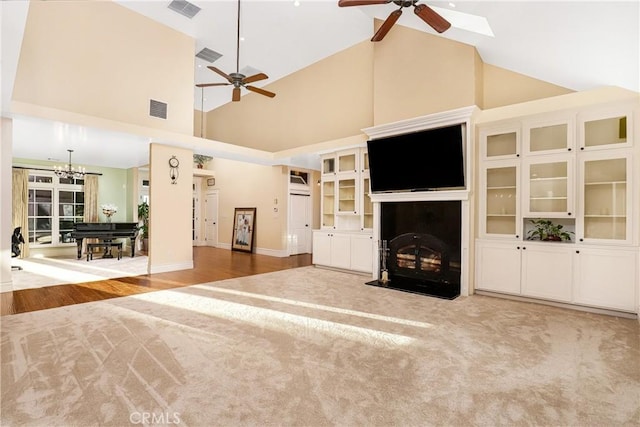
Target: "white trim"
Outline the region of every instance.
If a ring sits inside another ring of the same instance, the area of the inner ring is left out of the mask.
[[[362,129],[363,132],[373,139],[418,131],[433,128],[463,123],[468,123],[473,113],[477,110],[477,106],[470,106],[444,112],[414,118],[377,126]]]
[[[13,285],[12,280],[11,280],[4,282],[0,283],[0,293],[9,292],[13,291]]]
[[[165,273],[168,272],[183,270],[193,269],[193,261],[186,262],[177,264],[171,264],[155,265],[149,266],[149,274]]]
[[[390,202],[428,201],[457,200],[464,201],[469,200],[469,191],[463,190],[454,190],[450,191],[427,191],[405,192],[373,193],[370,194],[373,203]]]

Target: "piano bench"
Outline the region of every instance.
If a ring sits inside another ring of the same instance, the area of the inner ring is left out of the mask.
[[[111,258],[106,254],[110,252],[111,248],[117,248],[117,259],[120,260],[122,256],[122,249],[123,243],[121,242],[102,241],[97,243],[87,243],[87,262],[93,259],[93,249],[98,248],[105,248],[105,255],[103,255],[103,258]]]

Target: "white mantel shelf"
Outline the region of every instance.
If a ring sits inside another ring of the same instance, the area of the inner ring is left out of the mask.
[[[376,193],[371,193],[370,197],[373,203],[396,202],[430,201],[444,201],[448,200],[465,201],[469,199],[469,191],[465,190],[452,190],[450,191],[422,191],[400,192]]]

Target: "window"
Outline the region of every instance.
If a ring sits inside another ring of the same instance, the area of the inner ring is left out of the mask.
[[[78,180],[71,178],[58,178],[51,172],[31,171],[29,176],[28,193],[28,241],[30,245],[56,245],[68,243],[75,243],[75,239],[71,238],[74,223],[83,222],[84,214],[84,192],[83,188],[84,180]]]

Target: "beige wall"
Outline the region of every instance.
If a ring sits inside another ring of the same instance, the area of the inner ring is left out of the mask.
[[[475,105],[475,47],[397,25],[387,35],[383,42],[375,43],[374,68],[374,126],[462,107]]]
[[[149,271],[153,273],[192,268],[193,264],[192,233],[192,184],[193,180],[192,171],[192,151],[155,143],[151,143],[150,148],[150,166],[149,177],[152,184],[149,188],[150,197],[149,238]],[[180,162],[178,179],[176,184],[171,184],[169,160],[172,156],[176,156]]]
[[[371,70],[373,58],[373,44],[367,41],[347,49],[264,87],[276,93],[276,98],[271,98],[251,93],[243,96],[240,102],[230,103],[208,113],[206,121],[207,138],[253,147],[269,147],[269,151],[279,151],[360,133],[361,129],[372,125],[373,85]],[[208,89],[228,91],[231,98],[231,89],[225,87]]]
[[[191,135],[193,128],[194,46],[193,39],[109,1],[31,1],[30,5],[13,94],[13,100],[36,105]],[[149,116],[149,99],[168,103],[168,119],[164,120]]]
[[[540,99],[547,98],[572,93],[572,90],[558,86],[498,67],[493,66],[489,64],[484,64],[483,69],[483,90],[484,96],[482,100],[482,109],[488,109]]]
[[[218,242],[224,245],[231,245],[234,216],[234,208],[256,207],[256,224],[254,242],[254,249],[281,251],[287,249],[287,212],[288,196],[287,192],[288,168],[281,166],[268,166],[246,163],[230,160],[215,158],[210,163],[208,169],[214,171],[216,179],[216,187],[219,191],[218,222]],[[278,212],[273,211],[274,206],[278,208]],[[278,203],[273,203],[276,198]]]
[[[206,137],[271,151],[278,151],[316,144],[320,145],[362,135],[361,128],[398,121],[472,105],[485,109],[570,93],[570,90],[484,63],[475,47],[397,25],[388,33],[383,42],[375,43],[365,41],[271,84],[266,87],[278,94],[274,100],[252,94],[242,98],[241,102],[230,103],[206,114]]]

